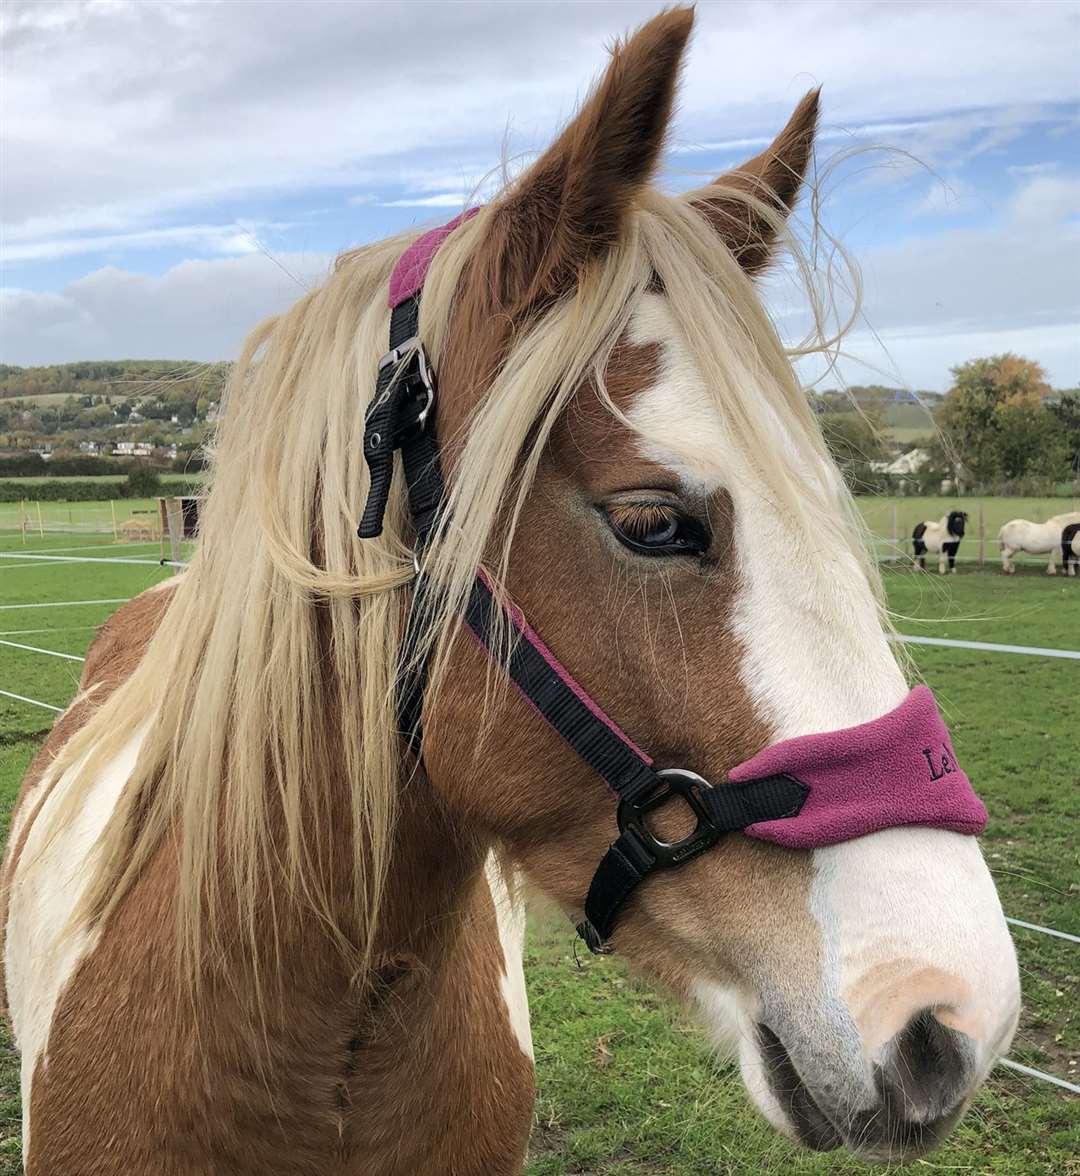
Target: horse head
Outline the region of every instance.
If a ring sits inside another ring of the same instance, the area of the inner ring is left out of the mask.
[[[818,114],[817,92],[807,95],[773,144],[745,166],[675,199],[651,187],[692,16],[678,9],[658,17],[621,48],[588,103],[541,158],[506,194],[462,227],[458,256],[432,279],[456,273],[455,306],[441,337],[439,410],[456,532],[431,559],[437,572],[484,561],[529,624],[637,745],[712,782],[777,742],[871,722],[902,704],[908,692],[884,624],[875,570],[856,537],[849,500],[754,286],[773,254],[808,167]],[[638,887],[611,936],[617,950],[699,1012],[713,1036],[736,1041],[744,1080],[755,1102],[780,1130],[817,1149],[846,1145],[867,1156],[911,1156],[943,1137],[1011,1038],[1020,1006],[1014,954],[991,879],[974,839],[918,820],[833,844],[794,850],[739,835]],[[442,659],[426,717],[425,769],[450,810],[497,839],[533,882],[578,918],[595,866],[613,838],[613,804],[602,780],[530,712],[525,700],[493,683],[490,661],[474,642],[460,641]],[[649,818],[656,839],[675,843],[694,823],[686,808],[668,804]],[[918,749],[935,781],[954,768],[948,741]],[[965,513],[952,511],[949,529],[962,536]],[[470,533],[486,536],[462,558]]]
[[[954,510],[949,513],[947,527],[949,534],[959,538],[964,537],[968,513],[960,510]]]

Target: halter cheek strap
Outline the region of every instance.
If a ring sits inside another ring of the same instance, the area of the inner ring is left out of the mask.
[[[731,771],[719,787],[683,767],[656,768],[652,760],[587,693],[529,625],[516,605],[498,602],[489,576],[479,569],[465,609],[464,623],[482,648],[494,658],[501,621],[508,620],[515,631],[506,672],[524,701],[606,782],[617,800],[618,835],[601,860],[584,901],[585,918],[577,928],[592,952],[604,952],[619,911],[633,890],[653,871],[681,866],[734,831],[791,848],[818,848],[898,825],[919,824],[973,834],[982,830],[987,814],[958,763],[930,690],[917,686],[898,708],[869,723],[840,731],[798,737],[773,745]],[[366,418],[364,447],[371,485],[357,535],[369,539],[381,534],[393,473],[394,453],[400,449],[416,537],[417,560],[439,524],[445,493],[434,417],[436,390],[434,375],[418,336],[420,293],[427,268],[441,242],[470,212],[418,239],[401,258],[390,282],[390,349],[380,362],[376,390]],[[417,570],[398,678],[399,727],[408,746],[419,756],[426,667],[417,654],[430,619],[435,589]],[[692,833],[674,843],[660,841],[647,826],[648,814],[679,799],[696,819]]]

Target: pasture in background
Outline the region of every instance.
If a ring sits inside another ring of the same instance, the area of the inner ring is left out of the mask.
[[[633,979],[617,959],[593,958],[578,950],[573,930],[561,915],[538,905],[531,920],[526,966],[537,1054],[538,1096],[528,1176],[699,1176],[704,1172],[841,1173],[867,1170],[848,1156],[804,1154],[788,1147],[756,1115],[730,1065],[711,1058],[697,1031],[661,996]],[[1009,916],[1076,934],[1080,873],[1076,848],[1076,699],[1080,693],[1078,662],[974,650],[908,646],[918,674],[935,689],[962,761],[991,812],[982,844]],[[33,702],[0,695],[0,810],[4,826],[21,777],[55,716],[76,691],[82,656],[98,627],[124,600],[172,575],[159,565],[160,542],[114,542],[111,520],[154,517],[155,500],[123,500],[112,503],[41,503],[41,529],[11,527],[11,504],[0,504],[0,686]],[[946,580],[909,571],[910,543],[901,535],[906,563],[884,567],[886,589],[900,630],[910,635],[1055,648],[1080,648],[1080,580],[1042,577],[1043,557],[1028,559],[1030,574],[1003,577],[995,543],[987,545],[986,569],[970,566],[975,546],[970,530],[961,549],[964,573]],[[966,1121],[941,1149],[919,1163],[928,1170],[1012,1176],[1080,1172],[1080,1100],[1048,1084],[999,1067],[981,1092]],[[1024,1017],[1010,1056],[1022,1064],[1080,1083],[1080,946],[1016,928],[1024,991]],[[957,503],[975,514],[980,504],[991,536],[1010,517],[1044,518],[1077,506],[1064,499],[896,499],[863,499],[860,504],[875,535],[888,543],[894,505],[907,535],[917,519],[938,518]],[[17,1057],[5,1032],[0,1048],[0,1173],[19,1172],[20,1118]],[[35,555],[60,556],[71,562],[33,560]]]
[[[957,556],[958,563],[980,563],[989,568],[996,567],[1000,571],[1000,555],[997,539],[998,530],[1006,522],[1020,518],[1041,523],[1052,517],[1080,509],[1080,498],[1050,497],[860,496],[857,501],[864,519],[875,540],[875,549],[879,560],[910,559],[912,554],[911,535],[916,522],[938,521],[955,508],[969,512],[968,526]],[[1049,556],[1033,556],[1022,553],[1016,556],[1017,564],[1046,565]]]

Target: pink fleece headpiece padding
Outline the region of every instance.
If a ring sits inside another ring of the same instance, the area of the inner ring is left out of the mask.
[[[809,787],[809,793],[797,817],[749,825],[746,835],[792,848],[812,848],[835,844],[891,827],[907,825],[929,826],[973,835],[983,831],[988,815],[959,764],[930,689],[918,685],[896,709],[868,723],[831,732],[801,736],[770,746],[728,773],[732,783],[785,772]]]
[[[414,241],[398,260],[390,278],[388,301],[392,309],[420,291],[423,285],[432,260],[440,247],[455,228],[478,212],[479,208],[470,208],[444,225],[429,231]]]

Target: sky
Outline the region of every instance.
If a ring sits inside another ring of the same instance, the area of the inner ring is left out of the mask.
[[[661,9],[659,3],[488,2],[139,0],[7,0],[2,13],[0,362],[28,365],[96,358],[229,359],[252,327],[318,283],[339,251],[402,229],[446,221],[506,158],[517,168],[544,148],[604,67],[605,44]],[[659,182],[675,192],[736,166],[769,142],[807,88],[822,85],[823,118],[817,163],[824,224],[855,258],[863,275],[863,305],[835,373],[804,367],[804,378],[944,390],[953,364],[1010,349],[1043,363],[1056,387],[1080,385],[1080,1],[954,2],[702,2]],[[773,278],[763,292],[785,339],[798,342],[806,314],[791,286]]]

